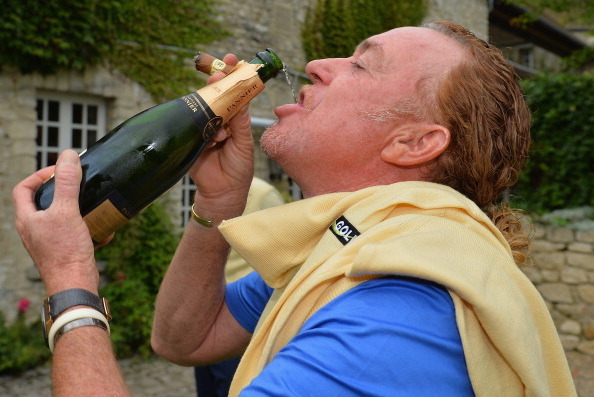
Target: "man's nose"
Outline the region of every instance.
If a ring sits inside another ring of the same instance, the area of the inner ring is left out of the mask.
[[[308,76],[313,84],[318,83],[329,84],[336,72],[338,65],[340,59],[334,58],[328,58],[326,59],[321,59],[310,61],[306,66],[305,71]]]

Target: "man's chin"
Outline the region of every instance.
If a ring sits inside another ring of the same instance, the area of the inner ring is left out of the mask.
[[[265,155],[269,158],[276,161],[289,151],[289,144],[287,138],[288,134],[280,129],[277,124],[273,124],[265,130],[260,139],[260,146]]]

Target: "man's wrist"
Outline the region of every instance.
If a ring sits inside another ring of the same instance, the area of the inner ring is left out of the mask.
[[[41,317],[44,334],[48,346],[52,346],[53,340],[49,333],[53,330],[54,334],[58,330],[54,328],[55,322],[64,316],[68,314],[67,319],[73,316],[69,313],[79,310],[85,310],[80,308],[81,306],[102,316],[98,320],[104,320],[107,326],[111,318],[109,303],[106,299],[84,289],[75,288],[62,291],[50,296],[45,299],[41,309]],[[65,321],[61,319],[60,323]],[[97,317],[89,316],[95,318]]]
[[[81,326],[98,326],[110,333],[109,321],[102,313],[92,308],[77,308],[60,315],[52,324],[48,333],[47,341],[49,349],[53,352],[56,342],[64,333]]]
[[[48,297],[44,300],[44,308],[50,316],[55,318],[68,309],[77,306],[87,306],[95,309],[110,319],[110,312],[109,303],[106,298],[101,297],[90,291],[80,288],[71,288],[52,295]]]
[[[83,289],[92,293],[98,296],[99,272],[95,263],[93,263],[91,270],[97,274],[80,274],[80,268],[69,270],[65,269],[58,274],[50,276],[42,275],[42,279],[46,287],[46,292],[48,297],[69,289]]]
[[[247,200],[247,194],[244,200],[233,201],[208,199],[202,198],[201,199],[197,193],[193,206],[192,204],[192,212],[197,215],[202,219],[209,221],[215,227],[219,225],[222,221],[234,218],[241,215],[244,211]],[[194,218],[195,222],[194,223],[202,224],[202,222],[198,222],[198,219]]]
[[[205,227],[209,227],[209,228],[213,226],[213,222],[199,215],[195,210],[194,205],[192,205],[191,210],[191,214],[192,220],[196,221],[199,224]]]

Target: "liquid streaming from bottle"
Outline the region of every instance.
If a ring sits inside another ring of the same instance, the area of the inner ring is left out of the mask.
[[[286,81],[288,84],[290,88],[295,103],[299,102],[298,101],[298,97],[294,87],[289,73],[285,63],[283,63],[282,73],[283,72],[284,73]]]

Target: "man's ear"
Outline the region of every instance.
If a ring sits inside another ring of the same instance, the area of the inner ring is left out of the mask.
[[[405,166],[410,166],[419,165],[431,161],[445,151],[450,142],[450,133],[448,129],[438,124],[414,124],[412,125],[403,126],[396,131],[384,147],[381,153],[381,158],[385,161],[396,165]]]

